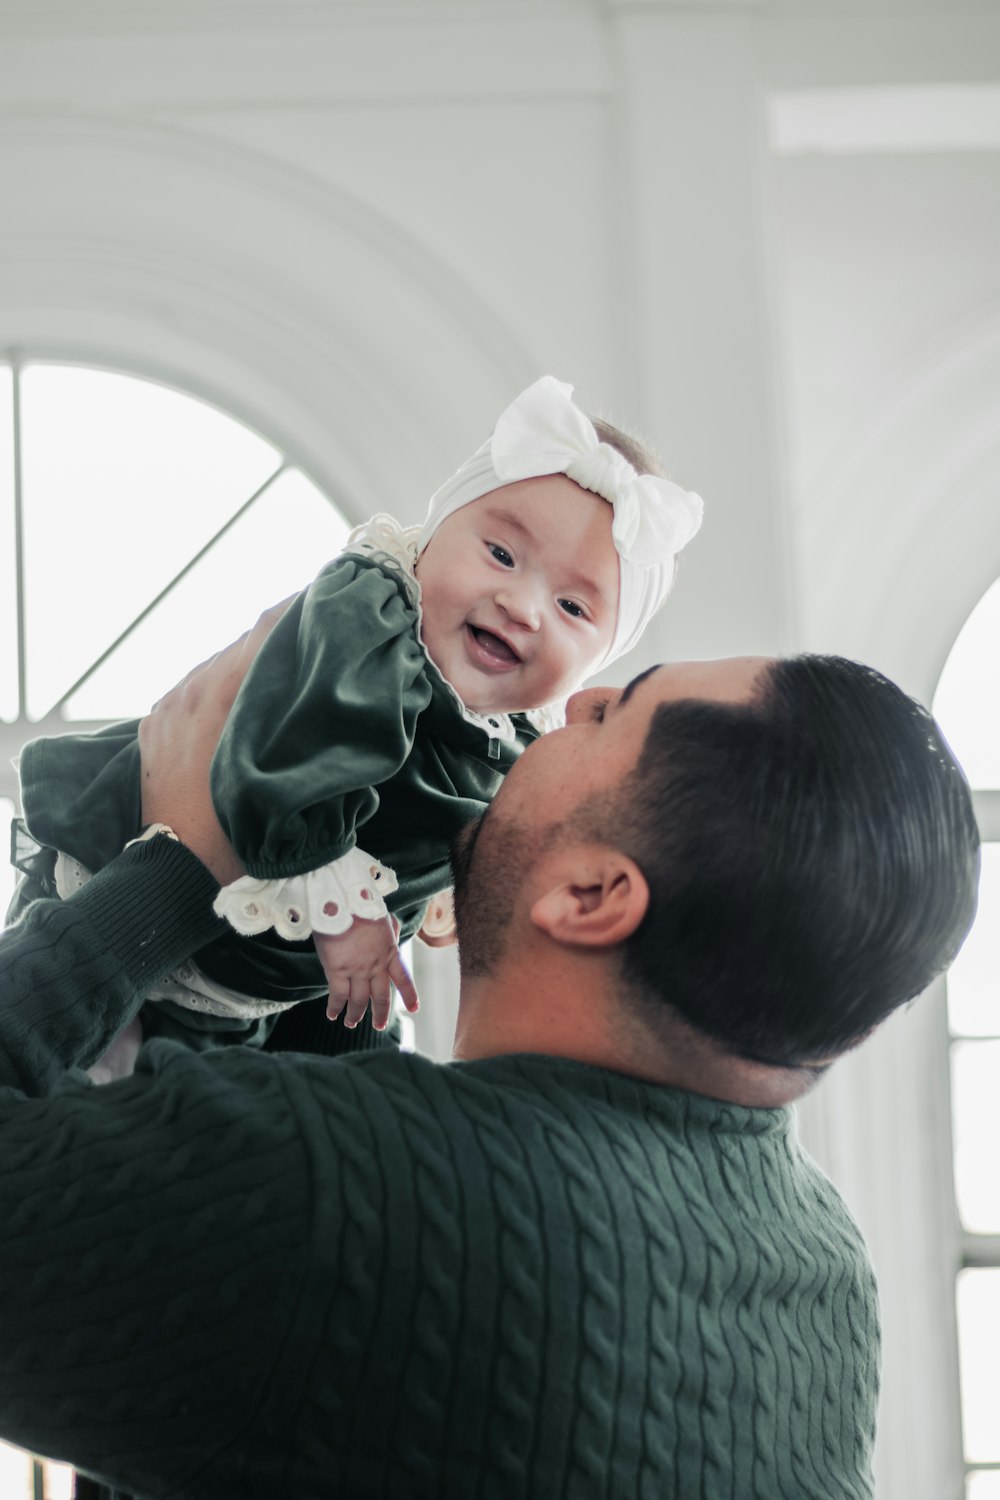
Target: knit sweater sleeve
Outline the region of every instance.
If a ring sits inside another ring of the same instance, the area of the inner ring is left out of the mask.
[[[43,1100],[0,1090],[0,1436],[16,1444],[67,1462],[145,1499],[222,1493],[197,1477],[223,1453],[253,1447],[270,1381],[299,1302],[310,1253],[311,1178],[281,1064],[246,1048],[198,1056],[169,1041],[144,1047],[134,1076],[100,1088],[70,1074]],[[237,1480],[227,1494],[263,1496],[284,1493],[274,1472]]]
[[[356,831],[378,808],[377,787],[398,772],[411,751],[417,719],[432,697],[427,662],[416,635],[416,610],[401,580],[365,559],[346,555],[329,564],[285,612],[256,656],[227,721],[212,765],[212,792],[219,819],[249,876],[269,880],[296,876],[342,858],[356,847]]]
[[[210,906],[217,883],[195,857],[175,840],[155,839],[131,848],[66,902],[38,901],[0,943],[0,1438],[67,1462],[145,1497],[188,1494],[197,1474],[252,1427],[274,1369],[309,1254],[314,1183],[281,1063],[242,1047],[206,1058],[164,1041],[143,1048],[134,1077],[97,1088],[79,1069],[136,1010],[149,983],[221,930]],[[255,1495],[279,1493],[265,1473]],[[240,1479],[233,1493],[251,1493]]]
[[[218,884],[196,857],[175,840],[158,838],[132,846],[68,901],[42,900],[32,904],[15,926],[0,936],[0,1089],[10,1086],[38,1096],[55,1086],[68,1068],[89,1066],[137,1012],[149,985],[224,929],[210,909]]]

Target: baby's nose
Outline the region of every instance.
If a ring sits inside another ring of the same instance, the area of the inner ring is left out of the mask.
[[[511,620],[533,631],[537,631],[540,625],[541,613],[535,593],[530,588],[515,588],[508,585],[499,589],[496,594],[496,601],[498,605]]]

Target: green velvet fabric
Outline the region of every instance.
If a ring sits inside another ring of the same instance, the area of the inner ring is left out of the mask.
[[[517,741],[503,741],[464,718],[457,700],[418,644],[418,609],[407,577],[369,557],[347,554],[329,563],[279,620],[252,664],[223,731],[212,767],[212,793],[219,818],[249,875],[279,878],[317,868],[359,846],[395,871],[400,887],[386,902],[400,921],[404,941],[418,929],[429,899],[450,884],[448,849],[458,830],[485,811],[508,769],[537,732],[522,715],[514,716]],[[140,829],[138,721],[129,721],[94,734],[40,738],[25,745],[19,763],[25,827],[38,846],[65,851],[91,870],[102,869]],[[193,957],[206,976],[249,995],[272,1000],[310,1001],[325,993],[324,977],[311,940],[287,942],[271,930],[249,939],[227,927]],[[149,1034],[180,1036],[186,1026],[195,1045],[240,1040],[263,1043],[274,1022],[207,1020],[166,1002],[143,1016]]]

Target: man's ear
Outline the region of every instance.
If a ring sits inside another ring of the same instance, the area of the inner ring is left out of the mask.
[[[587,845],[565,850],[544,892],[533,904],[530,914],[532,922],[555,941],[569,945],[610,948],[626,940],[642,922],[649,905],[649,889],[645,876],[634,861],[617,849],[601,845]]]

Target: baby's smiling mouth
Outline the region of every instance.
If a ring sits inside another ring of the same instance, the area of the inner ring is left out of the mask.
[[[482,653],[498,665],[511,665],[519,663],[521,659],[515,650],[504,640],[490,631],[470,624],[468,628],[474,640]]]

